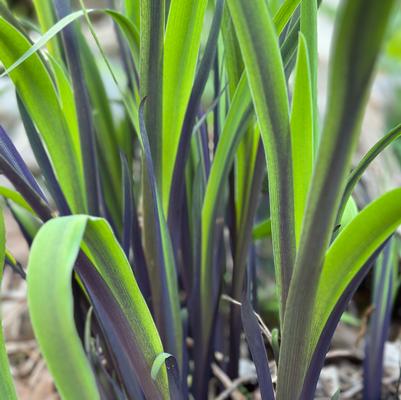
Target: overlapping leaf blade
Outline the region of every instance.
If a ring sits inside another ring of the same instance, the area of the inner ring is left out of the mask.
[[[152,318],[132,273],[131,268],[121,248],[118,244],[109,226],[104,220],[77,215],[55,219],[46,224],[37,235],[34,241],[29,262],[28,295],[30,311],[36,336],[61,393],[68,393],[72,396],[91,399],[97,398],[97,391],[92,373],[76,333],[72,313],[72,299],[70,283],[70,276],[81,245],[108,290],[110,302],[105,302],[105,298],[91,297],[104,312],[105,324],[107,320],[107,307],[118,307],[114,315],[121,313],[123,319],[115,320],[125,324],[114,326],[118,345],[121,336],[131,341],[131,348],[136,354],[136,359],[130,361],[134,366],[137,376],[141,378],[142,389],[149,394],[168,398],[168,384],[165,370],[160,373],[156,382],[158,390],[153,387],[150,371],[154,360],[163,349]],[[88,286],[88,294],[93,296],[93,290],[90,286],[90,270],[94,268],[89,264],[85,264],[77,270],[83,275],[83,284]],[[114,351],[119,352],[118,346]],[[54,270],[55,262],[58,266]]]
[[[82,165],[81,156],[74,145],[77,141],[69,130],[59,104],[54,86],[48,72],[41,59],[37,54],[34,54],[9,75],[13,81],[20,97],[36,125],[46,145],[62,188],[72,211],[86,211],[86,202],[83,187]],[[7,69],[30,48],[30,43],[20,32],[4,19],[0,17],[0,59]]]
[[[373,253],[382,245],[401,223],[401,210],[400,206],[401,196],[401,189],[396,189],[383,195],[365,208],[344,228],[330,247],[325,257],[316,297],[318,299],[313,307],[312,332],[310,339],[310,351],[313,351],[325,323],[338,300],[348,284]]]
[[[272,232],[277,282],[280,294],[281,310],[283,314],[285,306],[295,254],[292,161],[289,155],[291,151],[291,143],[288,102],[285,77],[276,31],[266,4],[263,0],[258,0],[251,4],[237,0],[229,0],[228,3],[243,56],[246,72],[265,149],[269,178],[270,207],[272,219]]]
[[[351,159],[359,134],[360,121],[369,90],[369,86],[393,2],[389,0],[381,4],[357,0],[343,3],[337,22],[333,44],[327,111],[322,136],[308,198],[307,206],[308,212],[305,217],[288,298],[289,312],[285,314],[279,367],[277,392],[279,398],[297,398],[300,394],[308,362],[308,346],[312,325],[314,303],[321,301],[316,294],[324,256],[333,232],[337,212]],[[371,29],[373,23],[376,27],[375,31]]]
[[[71,287],[71,274],[78,253],[81,240],[84,233],[85,226],[78,218],[74,223],[66,224],[62,219],[52,221],[45,226],[34,242],[30,254],[28,281],[28,299],[30,314],[36,337],[61,396],[68,398],[100,399],[95,378],[85,354],[76,331],[73,314],[73,303]],[[48,240],[51,234],[57,234],[57,241],[64,246],[49,246]],[[50,283],[50,270],[55,267]]]
[[[313,109],[312,92],[310,68],[307,46],[304,36],[300,33],[297,61],[295,69],[295,77],[291,116],[291,132],[292,156],[294,180],[294,209],[295,231],[297,243],[299,242],[310,180],[312,175],[313,159]]]
[[[398,267],[398,261],[395,256],[395,240],[390,240],[385,247],[382,255],[379,259],[374,268],[373,299],[372,303],[374,307],[373,315],[370,321],[366,337],[365,347],[364,368],[364,399],[369,400],[380,398],[381,394],[383,373],[384,368],[383,361],[385,343],[388,339],[391,320],[391,315],[393,307],[393,295],[394,275],[393,277],[394,264]]]
[[[171,181],[181,130],[195,75],[196,65],[200,44],[202,26],[207,4],[207,0],[198,0],[191,2],[184,0],[172,0],[169,9],[164,45],[163,90],[163,131],[162,140],[163,144],[162,165],[163,172],[161,197],[163,202],[163,210],[167,214]]]

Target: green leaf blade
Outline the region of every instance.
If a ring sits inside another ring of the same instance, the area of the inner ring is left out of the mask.
[[[33,328],[41,350],[46,360],[61,396],[65,398],[100,399],[94,375],[87,359],[75,327],[73,312],[73,302],[71,288],[71,277],[73,268],[84,232],[86,223],[86,217],[76,217],[73,223],[65,226],[63,219],[53,220],[44,226],[33,243],[29,260],[28,287],[28,302]],[[46,240],[51,237],[56,238],[64,246],[56,246]],[[50,276],[50,267],[56,271]]]
[[[266,3],[262,0],[257,0],[251,4],[238,0],[229,0],[228,4],[237,34],[244,61],[250,89],[265,149],[269,178],[270,205],[272,222],[272,234],[275,259],[276,274],[281,300],[281,312],[284,311],[292,270],[295,254],[295,245],[293,199],[292,159],[288,155],[291,151],[291,143],[288,102],[285,76],[275,27],[269,13]]]
[[[320,143],[308,197],[307,208],[302,229],[299,248],[296,258],[288,299],[288,313],[285,313],[279,366],[277,394],[279,398],[296,398],[301,394],[302,384],[308,365],[308,347],[314,303],[319,301],[316,295],[321,270],[325,254],[331,239],[353,151],[358,140],[362,115],[365,107],[376,62],[394,1],[390,0],[380,3],[355,0],[350,2],[343,1],[336,23],[332,50],[327,109]],[[372,31],[372,24],[377,28]]]
[[[295,70],[295,78],[291,116],[291,132],[292,154],[294,181],[294,209],[295,229],[297,244],[299,242],[309,186],[312,175],[313,161],[313,116],[312,93],[310,67],[307,46],[304,36],[300,33],[297,60]]]
[[[327,320],[336,303],[352,279],[373,253],[382,245],[401,223],[401,189],[396,189],[383,195],[362,210],[340,233],[327,252],[323,266],[317,293],[319,301],[315,302],[313,313],[312,333],[310,348],[312,353]]]
[[[130,265],[112,230],[106,221],[100,218],[93,218],[83,215],[56,218],[45,224],[35,237],[29,262],[28,287],[28,301],[36,337],[61,394],[66,393],[65,398],[99,399],[94,377],[75,328],[72,305],[71,274],[79,251],[81,247],[104,282],[127,322],[126,328],[131,330],[128,337],[132,338],[131,349],[137,356],[132,362],[136,372],[141,378],[142,389],[150,396],[160,396],[167,399],[169,395],[167,374],[164,367],[160,372],[156,380],[156,387],[151,376],[151,369],[156,356],[163,352],[162,344],[149,310],[137,284]],[[117,352],[122,350],[112,349]]]
[[[60,106],[57,95],[50,76],[46,68],[38,54],[34,53],[10,73],[10,77],[15,85],[19,95],[41,134],[51,158],[62,188],[72,210],[78,212],[86,211],[86,200],[83,188],[83,175],[81,154],[76,151],[76,140],[68,127]],[[11,67],[17,60],[28,52],[32,45],[22,34],[3,18],[0,18],[0,58],[6,69]]]
[[[170,6],[164,42],[163,96],[163,134],[162,139],[163,143],[162,166],[163,173],[161,194],[164,213],[168,212],[168,203],[175,158],[185,114],[195,76],[196,65],[200,44],[202,26],[208,0],[197,0],[193,2],[185,0],[172,0]]]

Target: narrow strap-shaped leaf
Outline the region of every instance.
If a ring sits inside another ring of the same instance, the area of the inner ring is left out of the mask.
[[[201,261],[200,283],[201,293],[208,293],[201,296],[202,306],[202,324],[204,339],[206,343],[208,336],[207,330],[212,329],[208,324],[212,321],[213,313],[213,304],[206,300],[211,298],[212,286],[218,284],[212,277],[210,270],[216,270],[212,267],[214,250],[218,247],[215,244],[216,232],[220,225],[217,222],[217,216],[224,194],[222,190],[220,189],[227,178],[231,163],[236,152],[242,136],[244,135],[250,121],[249,116],[245,118],[247,108],[251,112],[251,98],[249,89],[247,85],[245,72],[243,73],[237,86],[236,92],[233,97],[214,158],[206,190],[204,202],[202,209],[202,239],[201,244],[202,248]],[[199,347],[201,348],[197,351],[204,352],[205,361],[209,350],[206,344]],[[205,367],[199,367],[202,375]],[[241,70],[238,66],[238,72]]]
[[[318,341],[313,354],[304,380],[301,394],[299,398],[301,400],[308,400],[314,397],[316,387],[320,374],[322,368],[334,334],[338,324],[347,306],[353,295],[361,283],[384,246],[382,244],[365,263],[343,292],[340,297],[326,322],[323,330]]]
[[[168,17],[164,42],[163,90],[163,139],[162,169],[163,173],[161,194],[164,212],[167,213],[174,163],[176,156],[182,127],[195,76],[196,66],[200,44],[202,26],[208,0],[197,0],[193,1],[181,0],[171,0]]]
[[[314,317],[313,305],[322,301],[317,292],[324,256],[331,238],[340,201],[352,155],[359,135],[360,122],[366,101],[376,61],[394,0],[388,0],[378,3],[374,1],[353,0],[343,2],[337,19],[332,51],[327,110],[320,144],[307,202],[307,212],[305,216],[288,299],[288,313],[285,314],[280,355],[277,394],[279,399],[296,399],[300,394],[309,359],[309,349],[310,337],[314,331],[311,322]]]
[[[249,262],[249,254],[252,241],[252,231],[254,219],[258,208],[257,206],[260,200],[260,192],[265,172],[265,159],[263,147],[257,125],[254,129],[254,133],[250,138],[253,142],[247,144],[244,150],[249,149],[250,153],[241,166],[237,157],[237,178],[240,167],[243,171],[243,194],[238,196],[236,205],[239,216],[236,228],[235,237],[236,243],[235,247],[231,293],[231,297],[235,299],[240,298],[244,283],[247,265]],[[228,372],[232,378],[238,375],[238,371],[240,351],[240,309],[232,302],[230,312],[230,360]],[[249,179],[249,174],[252,170],[252,179]]]
[[[20,155],[9,137],[3,128],[0,125],[0,154],[20,176],[24,178],[31,188],[42,198],[44,202],[48,202],[47,201],[41,189]]]
[[[136,27],[139,31],[141,18],[140,17],[140,0],[124,0],[125,12],[126,15],[132,22]]]
[[[401,136],[401,123],[392,129],[371,148],[357,165],[348,178],[347,184],[342,198],[339,212],[337,217],[341,217],[346,205],[348,200],[352,193],[356,185],[366,170],[376,157],[392,143]]]
[[[123,39],[122,33],[118,27],[118,24],[115,23],[113,27],[116,35],[118,45],[118,49],[121,60],[127,79],[127,88],[139,94],[139,64],[138,59],[139,57],[134,59],[130,54],[129,46]],[[109,0],[108,2],[112,8],[116,9],[118,8],[117,1],[113,0]],[[139,44],[139,31],[134,24],[130,21],[136,32],[138,32],[138,46]],[[126,20],[130,20],[127,17]]]
[[[394,260],[398,266],[398,261],[394,258],[395,251],[394,240],[390,240],[386,245],[383,251],[383,255],[379,259],[374,268],[374,279],[373,304],[374,308],[373,312],[366,335],[364,365],[364,381],[363,398],[367,400],[372,400],[380,398],[381,394],[383,373],[383,359],[385,343],[388,339],[391,317],[392,307],[393,278]]]
[[[319,283],[316,301],[313,310],[312,328],[313,333],[309,339],[311,352],[314,348],[327,319],[341,295],[349,283],[372,254],[379,248],[401,223],[401,209],[399,205],[401,200],[401,189],[396,189],[383,195],[365,208],[343,229],[330,247],[326,254]]]
[[[132,331],[132,324],[128,315],[130,311],[121,309],[121,305],[113,294],[100,273],[94,268],[84,254],[80,253],[77,260],[76,270],[87,292],[108,346],[109,353],[112,354],[112,362],[116,372],[119,375],[125,391],[129,398],[143,398],[142,391],[150,398],[161,399],[162,396],[150,374],[149,361],[146,361],[143,356],[143,350],[138,343],[136,335],[137,335],[139,325],[135,325],[136,329]],[[164,389],[164,393],[168,392]]]
[[[317,294],[319,301],[315,302],[312,324],[313,332],[309,338],[308,367],[304,385],[303,392],[309,394],[313,392],[332,336],[339,320],[352,294],[357,288],[386,241],[394,231],[401,223],[401,214],[399,203],[401,196],[401,189],[396,189],[380,197],[360,212],[340,233],[327,252],[320,280]],[[308,399],[306,394],[303,398]]]
[[[6,350],[3,332],[3,328],[0,322],[0,398],[10,400],[17,400],[17,397],[12,377],[8,358]],[[2,278],[6,252],[5,245],[5,230],[3,214],[2,210],[0,210],[0,278],[0,283]],[[0,317],[1,319],[1,312]]]
[[[274,400],[275,398],[272,380],[265,345],[263,340],[259,323],[252,306],[250,297],[251,293],[250,282],[250,275],[246,281],[246,290],[245,290],[242,298],[241,313],[241,317],[245,335],[256,369],[262,400]]]
[[[74,144],[75,140],[69,130],[61,109],[51,77],[38,54],[34,54],[17,68],[10,72],[10,77],[13,81],[20,97],[43,139],[45,143],[61,186],[71,208],[74,212],[85,211],[85,198],[83,188],[83,181],[81,155],[77,153]],[[4,19],[0,17],[0,58],[6,69],[30,49],[31,45],[25,36]]]
[[[305,39],[307,51],[308,51],[309,69],[312,109],[313,127],[313,131],[312,135],[313,139],[313,154],[316,154],[318,147],[319,140],[318,123],[319,115],[317,101],[317,87],[318,65],[318,45],[317,22],[317,18],[318,0],[303,0],[300,4],[300,30]]]
[[[150,372],[154,359],[163,349],[151,316],[133,275],[129,264],[110,227],[104,220],[82,216],[72,216],[54,219],[44,226],[35,237],[29,262],[28,291],[29,306],[35,333],[60,391],[66,390],[74,395],[70,398],[85,398],[82,385],[77,385],[77,381],[87,385],[89,398],[98,398],[89,379],[90,369],[75,330],[72,314],[72,302],[70,280],[71,272],[81,244],[92,263],[80,264],[78,271],[88,289],[95,311],[102,315],[101,322],[112,324],[114,333],[109,339],[116,340],[116,353],[129,344],[129,351],[135,353],[134,360],[125,359],[126,365],[135,370],[144,391],[151,398],[168,398],[167,376],[165,370],[160,373],[156,382],[157,390],[152,382]],[[71,365],[84,368],[86,374],[80,374]],[[81,359],[80,363],[65,361],[75,356]],[[107,331],[111,333],[111,325],[107,325]],[[60,351],[65,351],[64,355],[60,358]],[[52,329],[56,331],[64,334],[52,333]],[[96,279],[95,272],[102,280]],[[52,291],[47,290],[51,285]],[[49,302],[49,295],[53,300]]]
[[[24,280],[26,280],[26,273],[24,269],[20,263],[14,258],[10,252],[6,249],[5,253],[5,265],[7,265],[16,273]]]
[[[139,0],[141,13],[140,24],[140,98],[147,98],[145,106],[145,121],[149,137],[150,147],[156,175],[156,179],[160,188],[161,183],[162,165],[162,155],[164,142],[162,147],[163,101],[163,95],[165,88],[163,72],[164,61],[164,54],[163,45],[165,22],[165,0]]]
[[[123,223],[122,242],[122,246],[127,258],[129,258],[130,248],[132,240],[133,226],[133,195],[132,180],[130,175],[130,171],[126,157],[121,153],[122,176],[123,198]]]
[[[26,180],[19,172],[15,170],[13,166],[0,154],[0,170],[9,180],[13,184],[16,189],[22,196],[36,214],[44,221],[52,218],[52,212],[47,202],[45,202],[41,196],[28,184]]]
[[[242,135],[246,132],[247,125],[250,117],[251,107],[249,102],[250,96],[247,86],[246,78],[244,75],[239,84],[230,107],[219,142],[210,173],[206,190],[202,211],[202,237],[201,246],[202,250],[200,278],[201,292],[202,314],[204,336],[207,337],[210,333],[210,326],[212,314],[213,304],[211,304],[212,280],[213,250],[216,237],[216,218],[223,199],[223,194],[221,188],[229,173],[231,165],[235,156],[235,152]]]
[[[292,161],[289,156],[291,149],[291,141],[288,102],[285,77],[276,31],[265,1],[259,0],[250,3],[239,0],[227,0],[243,56],[250,89],[265,149],[269,178],[270,207],[272,222],[272,232],[275,261],[276,277],[280,294],[281,314],[284,310],[292,271],[295,254],[295,246],[293,196]]]
[[[155,233],[153,237],[155,241],[155,245],[154,249],[157,261],[155,265],[157,269],[154,280],[150,275],[150,282],[154,285],[152,290],[153,302],[157,296],[162,297],[164,301],[159,301],[160,306],[154,308],[160,311],[159,316],[162,323],[158,325],[168,351],[176,356],[179,363],[182,358],[180,354],[182,350],[182,329],[179,312],[179,305],[176,273],[170,239],[164,216],[159,205],[160,204],[148,139],[143,118],[143,101],[140,107],[141,114],[139,119],[135,113],[134,100],[129,96],[125,96],[118,84],[118,81],[110,65],[96,36],[94,35],[96,43],[106,63],[110,73],[121,93],[124,106],[130,121],[140,135],[139,138],[140,144],[143,151],[145,163],[145,170],[150,171],[148,178],[147,187],[150,191],[149,204],[146,200],[145,204],[152,208],[154,216],[151,220],[154,223],[144,225],[148,227],[155,225]],[[170,324],[174,324],[174,329],[169,329]],[[160,281],[163,288],[163,290],[160,290]],[[152,269],[148,262],[149,270]]]
[[[247,86],[246,77],[243,76],[234,95],[219,141],[208,179],[201,212],[201,246],[199,280],[195,289],[199,295],[194,301],[196,305],[197,319],[200,323],[195,334],[196,348],[197,368],[195,378],[196,394],[201,396],[199,391],[204,390],[205,370],[209,370],[208,361],[210,351],[210,343],[216,309],[218,302],[215,292],[220,286],[221,276],[219,272],[217,257],[217,251],[219,247],[216,243],[220,238],[222,226],[221,220],[224,195],[222,188],[227,179],[241,138],[246,133],[251,114],[250,94]]]
[[[147,264],[142,243],[142,231],[139,222],[139,218],[136,204],[134,194],[132,197],[132,210],[133,214],[132,231],[132,242],[133,268],[135,276],[141,289],[141,291],[145,299],[149,304],[151,295],[150,294],[150,288]]]
[[[150,283],[152,292],[152,299],[155,305],[155,320],[162,337],[166,350],[177,358],[179,365],[182,363],[182,352],[183,348],[182,325],[179,310],[178,287],[174,256],[168,229],[161,205],[152,159],[151,152],[144,119],[144,99],[141,103],[139,111],[140,133],[140,139],[144,160],[144,171],[146,190],[148,191],[146,201],[148,200],[153,222],[149,221],[148,229],[151,229],[152,251],[156,253],[152,255],[152,265],[148,261]]]
[[[44,32],[48,30],[55,24],[56,20],[52,2],[47,0],[33,0],[33,2],[38,19],[42,32]],[[49,42],[48,47],[51,54],[59,60],[62,60],[61,53],[60,44],[57,38],[55,38]]]
[[[110,16],[119,27],[124,35],[131,50],[133,58],[138,58],[139,46],[139,36],[134,25],[123,15],[113,10],[105,9],[98,9],[88,10],[84,8],[80,11],[74,12],[60,20],[45,33],[12,64],[8,67],[4,73],[12,73],[15,69],[32,56],[43,46],[66,26],[82,16],[85,16],[94,39],[115,83],[121,94],[129,116],[132,123],[136,130],[140,130],[137,123],[137,116],[133,116],[137,108],[133,109],[134,100],[128,96],[125,98],[124,94],[120,88],[116,77],[106,57],[94,31],[88,16],[91,13],[102,13]],[[106,95],[102,87],[101,79],[91,57],[87,52],[88,48],[83,42],[80,48],[84,63],[86,76],[94,107],[99,109],[102,117],[102,122],[107,121],[107,126],[100,126],[108,133],[100,139],[101,146],[110,151],[104,151],[108,160],[114,153],[109,150],[115,147],[114,129],[110,126],[111,116],[108,101],[103,101]],[[72,90],[67,78],[64,70],[55,59],[50,57],[60,94],[61,107],[64,113],[69,127],[74,149],[74,153],[80,155],[80,143],[78,125],[76,119],[76,112]],[[117,152],[116,160],[118,165],[116,169],[119,175],[119,157]],[[127,143],[119,143],[120,147],[124,148]],[[121,222],[117,219],[117,223]]]
[[[33,152],[42,172],[47,184],[47,188],[53,197],[61,215],[67,215],[71,213],[67,202],[54,173],[53,168],[47,154],[39,135],[24,105],[17,95],[18,105],[27,136]]]
[[[11,189],[4,186],[0,186],[0,195],[7,199],[8,199],[19,205],[21,207],[32,213],[34,213],[34,212],[31,207],[19,192],[16,191]]]
[[[118,141],[119,137],[114,121],[111,109],[111,103],[108,97],[94,53],[90,48],[84,35],[79,34],[80,54],[82,62],[82,66],[93,112],[93,117],[96,133],[96,137],[99,157],[98,160],[104,200],[109,211],[113,222],[118,230],[121,226],[122,207],[121,176],[121,161],[119,155],[119,148],[126,149],[127,147]]]
[[[121,171],[117,164],[118,157],[118,149],[126,149],[125,153],[130,160],[131,158],[131,137],[132,133],[131,129],[122,129],[118,132],[114,126],[108,98],[96,63],[83,35],[81,33],[80,38],[81,49],[85,72],[85,78],[90,87],[89,93],[91,97],[92,105],[97,108],[97,112],[94,116],[97,129],[97,140],[99,148],[99,158],[102,163],[101,171],[103,200],[116,228],[120,229],[122,211],[120,206],[122,202],[118,185],[120,181]],[[136,111],[136,99],[139,97],[136,85],[133,94],[124,92],[121,88],[97,35],[94,27],[89,17],[90,10],[86,10],[83,1],[79,0],[90,31],[101,55],[123,100],[124,104],[129,100]],[[100,10],[113,18],[114,21],[124,35],[131,50],[133,58],[138,57],[137,54],[139,50],[139,38],[135,28],[128,19],[121,14],[112,10]]]
[[[85,228],[81,218],[68,225],[64,224],[62,220],[53,220],[40,231],[32,246],[29,260],[28,287],[28,302],[33,328],[41,350],[54,379],[58,390],[63,398],[100,399],[94,375],[87,359],[75,327],[73,312],[73,303],[71,287],[71,275]],[[63,243],[63,250],[59,246],[49,245],[50,234],[56,235],[58,243]],[[52,267],[51,280],[48,271]]]
[[[296,240],[299,244],[303,219],[309,186],[312,174],[313,160],[313,109],[312,90],[310,68],[307,46],[304,36],[300,33],[297,60],[295,70],[295,76],[291,115],[291,133],[292,155],[294,182],[294,215]]]
[[[86,192],[88,210],[90,214],[96,216],[100,215],[100,203],[101,201],[100,180],[97,157],[97,152],[93,119],[87,88],[85,84],[81,58],[79,51],[79,46],[74,25],[66,25],[62,32],[63,43],[68,67],[71,77],[77,113],[81,146],[81,150],[83,163],[84,181]],[[70,0],[54,0],[54,4],[57,17],[61,19],[70,15],[71,11]]]
[[[228,7],[227,2],[225,2],[222,24],[222,29],[221,29],[224,46],[225,66],[228,82],[230,99],[233,97],[239,81],[243,72],[244,67],[241,53],[233,24]]]
[[[53,25],[24,53],[12,63],[1,73],[0,77],[3,77],[9,74],[44,46],[67,26],[76,20],[84,16],[85,12],[90,14],[95,13],[103,13],[111,16],[121,29],[127,40],[131,50],[133,57],[137,56],[139,51],[138,44],[139,41],[137,32],[134,25],[123,15],[114,10],[106,9],[86,9],[72,12],[58,21]]]
[[[16,204],[7,202],[7,204],[22,233],[29,246],[31,243],[37,232],[40,228],[43,222],[30,212]]]
[[[302,0],[285,0],[280,7],[274,17],[274,22],[278,32],[281,32],[284,28],[288,22],[298,6],[301,1]]]
[[[216,52],[218,35],[219,33],[223,10],[224,0],[218,0],[216,6],[214,15],[208,39],[201,62],[198,69],[185,115],[177,152],[177,156],[175,161],[172,179],[168,213],[168,219],[170,230],[174,233],[174,229],[171,228],[173,223],[179,224],[179,216],[173,214],[178,214],[181,209],[178,205],[182,203],[183,187],[185,167],[190,148],[190,141],[200,102]]]
[[[4,70],[0,76],[3,77],[9,74],[26,60],[39,50],[39,49],[47,44],[54,36],[79,17],[83,15],[81,11],[76,11],[66,16],[48,29],[32,47],[13,63]]]

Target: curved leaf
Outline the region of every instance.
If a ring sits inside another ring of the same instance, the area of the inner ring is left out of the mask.
[[[316,294],[325,254],[331,239],[341,198],[352,156],[359,136],[361,120],[369,92],[370,85],[394,0],[387,0],[380,3],[360,0],[343,1],[337,18],[332,48],[327,110],[321,139],[307,201],[307,212],[305,216],[288,297],[288,312],[284,317],[277,390],[279,398],[299,398],[307,367],[309,339],[312,331],[313,305],[315,301],[320,302]]]
[[[77,212],[86,210],[86,202],[83,189],[83,180],[81,155],[76,150],[74,144],[77,140],[69,130],[60,106],[56,92],[51,78],[39,55],[34,54],[17,68],[10,72],[10,76],[24,105],[35,123],[44,141],[53,163],[55,170],[64,193],[73,211]],[[31,44],[26,37],[3,18],[0,18],[0,59],[6,69],[27,52],[31,48]]]
[[[7,199],[11,200],[29,212],[33,214],[34,214],[34,212],[31,207],[20,193],[12,189],[2,186],[0,186],[0,195]]]
[[[348,178],[347,184],[345,189],[341,203],[340,210],[337,217],[341,217],[349,198],[352,194],[353,190],[365,171],[378,155],[390,145],[390,144],[401,136],[401,123],[392,129],[371,148],[357,165]]]
[[[96,381],[84,351],[75,327],[73,312],[73,302],[71,286],[71,275],[86,225],[79,218],[67,226],[61,218],[60,220],[53,220],[44,226],[33,243],[28,266],[28,302],[33,328],[40,347],[60,393],[63,398],[101,399],[96,386]],[[53,246],[48,239],[53,236],[63,246]]]
[[[204,336],[207,337],[212,317],[213,302],[211,297],[213,282],[213,275],[211,271],[213,263],[212,249],[216,239],[216,232],[217,218],[224,195],[221,189],[228,175],[239,142],[246,129],[251,113],[250,94],[247,85],[246,77],[244,75],[239,83],[230,107],[219,142],[211,169],[206,190],[202,209],[201,224],[201,270],[200,274],[202,313]]]
[[[342,230],[327,252],[318,286],[316,301],[313,310],[312,327],[310,339],[310,351],[312,352],[327,320],[341,295],[356,274],[374,252],[379,248],[401,223],[401,189],[396,189],[385,194],[367,206]]]
[[[124,315],[124,326],[113,326],[117,330],[123,328],[132,334],[131,348],[137,357],[132,362],[137,376],[141,378],[142,390],[150,396],[168,398],[168,384],[165,370],[157,376],[157,390],[153,384],[150,372],[154,360],[163,350],[155,325],[133,275],[129,264],[110,227],[105,220],[81,215],[53,219],[45,224],[38,233],[34,240],[29,261],[28,286],[28,302],[35,334],[60,393],[67,398],[95,399],[99,397],[93,375],[76,332],[73,316],[71,284],[71,275],[81,244],[110,293],[110,302],[103,304],[100,298],[94,302],[103,308],[111,302],[116,304]],[[93,268],[87,263],[86,274]]]

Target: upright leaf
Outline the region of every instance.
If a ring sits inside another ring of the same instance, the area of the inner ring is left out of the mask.
[[[360,121],[367,98],[375,64],[394,0],[387,0],[382,2],[355,0],[343,2],[337,19],[332,49],[327,111],[321,140],[308,198],[307,207],[308,212],[305,216],[288,299],[288,312],[285,314],[279,365],[277,394],[279,399],[299,398],[302,387],[302,383],[308,364],[308,345],[312,333],[313,305],[322,301],[316,294],[325,253],[331,238],[353,151],[359,136]]]
[[[171,240],[165,217],[162,208],[158,190],[144,118],[144,100],[142,100],[139,112],[140,134],[140,143],[143,153],[143,173],[144,197],[151,217],[144,233],[148,238],[150,246],[147,250],[151,252],[147,259],[152,297],[156,323],[167,351],[177,358],[179,365],[182,365],[183,338],[179,306],[177,274]]]
[[[83,163],[84,181],[86,192],[88,212],[92,215],[100,216],[100,210],[101,196],[97,149],[93,119],[87,87],[85,83],[76,28],[78,26],[69,24],[62,30],[62,36],[67,64],[71,79],[76,107],[79,130]],[[58,19],[62,19],[72,13],[70,0],[54,0],[55,9]]]
[[[202,25],[207,4],[207,0],[197,0],[193,1],[181,0],[171,0],[167,23],[164,45],[163,90],[163,130],[162,141],[163,145],[162,164],[162,190],[161,195],[164,213],[167,213],[171,181],[183,122],[195,75],[196,66],[200,43]]]
[[[382,256],[375,265],[374,272],[373,295],[373,315],[369,322],[368,330],[366,335],[364,365],[364,399],[369,400],[377,399],[381,397],[383,372],[383,361],[385,343],[388,339],[393,305],[392,303],[393,285],[393,275],[394,263],[398,269],[398,261],[395,256],[395,241],[391,240],[385,247]]]
[[[295,70],[295,77],[291,116],[291,136],[293,169],[294,179],[294,209],[295,231],[297,244],[299,241],[309,186],[312,174],[313,160],[313,106],[310,67],[307,46],[304,36],[300,33],[297,60]]]
[[[273,385],[266,350],[259,323],[254,311],[251,301],[251,291],[250,274],[248,271],[248,278],[246,284],[246,289],[243,294],[241,308],[241,317],[244,331],[246,338],[256,369],[261,396],[263,400],[274,400],[275,398]]]
[[[163,58],[163,45],[165,21],[165,0],[140,0],[140,11],[141,15],[140,32],[140,98],[147,98],[145,106],[145,123],[147,128],[152,157],[154,162],[156,177],[159,186],[161,185],[162,163],[162,131],[163,117],[162,113],[164,86],[163,80],[164,76],[163,67],[164,63]]]
[[[46,0],[33,0],[33,2],[40,27],[43,32],[47,31],[53,26],[56,21],[55,15],[53,7],[52,1]],[[61,60],[61,55],[60,44],[58,38],[54,38],[49,42],[48,47],[51,54],[59,60]]]
[[[300,30],[304,37],[308,53],[311,89],[313,128],[313,146],[314,154],[316,154],[319,142],[318,127],[318,121],[319,117],[317,101],[317,86],[318,64],[318,45],[317,22],[317,18],[318,0],[302,0],[300,6]]]
[[[293,196],[292,162],[290,155],[291,150],[291,143],[288,102],[285,76],[276,31],[265,1],[259,0],[250,3],[239,0],[227,0],[237,34],[242,53],[249,84],[264,145],[269,177],[269,186],[273,244],[275,260],[276,275],[280,296],[281,310],[283,314],[285,306],[295,254],[295,248]]]

